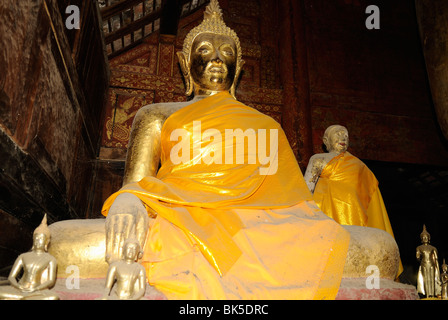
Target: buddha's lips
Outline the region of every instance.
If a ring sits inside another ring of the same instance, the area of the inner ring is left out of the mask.
[[[209,72],[214,73],[225,73],[225,70],[221,67],[211,67],[209,70]]]

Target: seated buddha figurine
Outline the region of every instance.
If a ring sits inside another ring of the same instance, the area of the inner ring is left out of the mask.
[[[332,125],[327,128],[323,137],[323,142],[328,152],[313,155],[310,159],[304,177],[309,189],[313,194],[313,199],[322,211],[337,222],[343,225],[352,225],[376,228],[386,231],[393,237],[393,232],[387,212],[378,186],[378,182],[375,176],[363,162],[348,152],[349,140],[348,130],[340,125]],[[399,273],[403,270],[400,262]]]
[[[137,113],[133,125],[128,149],[123,186],[105,201],[102,212],[106,217],[106,258],[111,263],[121,256],[124,243],[134,229],[144,251],[140,262],[145,268],[149,284],[165,294],[168,299],[335,299],[340,284],[350,240],[350,233],[324,214],[314,202],[283,130],[275,120],[235,100],[235,88],[243,64],[241,45],[235,32],[225,25],[218,2],[212,0],[205,10],[203,22],[187,35],[183,49],[178,56],[187,87],[187,95],[194,94],[194,99],[184,103],[164,103],[145,106]]]
[[[47,225],[47,219],[45,215],[41,224],[35,230],[33,234],[33,245],[31,251],[21,254],[16,260],[9,274],[8,281],[10,285],[6,286],[0,286],[0,300],[59,300],[59,296],[54,292],[50,290],[55,284],[56,278],[57,260],[47,252],[48,245],[50,241],[50,231]]]
[[[123,256],[121,260],[115,261],[109,266],[106,281],[105,288],[102,300],[139,300],[143,298],[145,293],[147,280],[146,276],[146,272],[142,265],[137,262],[140,251],[140,245],[138,239],[130,237],[126,240],[123,247]]]

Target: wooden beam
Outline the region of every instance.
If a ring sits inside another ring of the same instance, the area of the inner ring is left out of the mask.
[[[141,39],[137,40],[133,42],[127,46],[114,51],[108,55],[108,58],[111,59],[115,57],[120,55],[128,50],[129,50],[137,46],[142,43],[143,43],[144,37]]]
[[[116,40],[117,40],[129,34],[142,28],[146,25],[151,23],[160,18],[162,14],[162,10],[158,10],[140,19],[133,22],[126,26],[106,35],[105,40],[106,44],[109,44]]]
[[[107,7],[101,9],[101,15],[104,21],[105,20],[106,20],[134,6],[145,1],[141,0],[124,0]]]

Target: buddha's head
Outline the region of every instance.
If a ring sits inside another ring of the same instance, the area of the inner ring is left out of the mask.
[[[423,230],[421,234],[420,235],[421,240],[423,244],[427,244],[430,243],[430,235],[426,229],[426,227],[427,226],[423,225]]]
[[[348,130],[344,126],[338,125],[333,125],[328,127],[325,132],[323,138],[323,142],[326,147],[328,152],[333,152],[339,154],[347,151],[349,144],[349,139]]]
[[[43,219],[41,223],[35,230],[33,234],[33,246],[32,250],[42,250],[47,251],[49,242],[50,242],[50,230],[47,225],[47,215],[45,214]]]
[[[237,81],[243,65],[241,45],[235,32],[226,26],[222,17],[222,13],[217,0],[212,0],[205,10],[204,17],[204,21],[198,26],[191,30],[185,39],[182,51],[177,53],[182,71],[184,76],[187,88],[186,93],[189,97],[193,92],[197,95],[209,95],[223,91],[229,91],[235,98],[235,92]]]
[[[123,247],[123,258],[128,261],[135,261],[141,258],[142,257],[142,253],[141,248],[139,242],[135,236],[129,238],[124,242]]]

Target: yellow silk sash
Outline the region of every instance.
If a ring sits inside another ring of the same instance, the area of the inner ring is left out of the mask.
[[[181,229],[198,242],[202,253],[221,275],[225,274],[241,254],[231,237],[239,230],[244,227],[236,214],[232,213],[232,209],[240,208],[251,209],[263,209],[286,208],[312,198],[286,137],[280,125],[271,118],[237,101],[226,91],[191,104],[172,114],[166,121],[162,129],[161,140],[162,146],[161,167],[156,177],[146,177],[137,183],[128,184],[108,198],[103,206],[102,213],[106,215],[116,196],[121,193],[133,193],[161,216]],[[189,150],[190,154],[189,161],[178,163],[172,159],[184,155],[185,147],[178,151],[182,139],[172,139],[172,132],[188,133],[190,139]],[[234,136],[227,134],[229,130],[238,130],[246,134],[245,140],[239,140]],[[260,158],[264,140],[266,145],[265,159]],[[248,141],[256,142],[256,149],[251,148]],[[243,158],[238,158],[238,150],[244,150]],[[229,154],[229,148],[233,149],[233,157],[224,157]],[[268,174],[260,174],[260,168],[268,170]],[[274,138],[278,139],[276,144],[269,144]],[[222,156],[220,164],[219,157],[220,152]],[[272,159],[268,164],[266,158]]]

